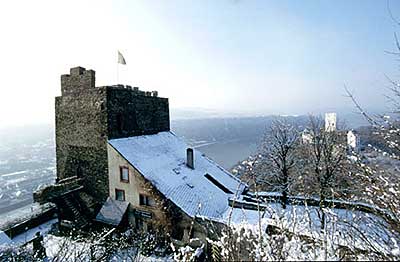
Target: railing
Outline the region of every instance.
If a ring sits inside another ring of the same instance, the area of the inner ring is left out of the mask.
[[[259,192],[257,196],[253,193],[248,192],[247,195],[243,195],[241,199],[237,200],[233,199],[234,198],[229,199],[229,206],[236,208],[240,208],[252,210],[264,209],[268,207],[268,203],[280,203],[282,200],[282,194],[275,192]],[[326,207],[342,209],[360,211],[379,215],[383,217],[390,218],[390,215],[384,210],[380,208],[366,203],[345,201],[333,199],[325,199],[322,204]],[[321,202],[319,198],[315,197],[293,196],[287,196],[287,205],[299,205],[316,206],[320,206]]]

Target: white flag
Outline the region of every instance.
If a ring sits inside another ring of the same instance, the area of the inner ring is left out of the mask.
[[[118,53],[118,63],[121,64],[126,65],[126,63],[125,59],[121,53],[120,52],[119,50]]]

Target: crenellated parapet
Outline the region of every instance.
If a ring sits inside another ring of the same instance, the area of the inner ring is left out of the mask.
[[[95,88],[95,71],[93,70],[86,70],[85,68],[81,67],[75,67],[70,69],[70,74],[67,74],[61,75],[61,87],[62,95],[72,94],[81,92],[82,90]]]

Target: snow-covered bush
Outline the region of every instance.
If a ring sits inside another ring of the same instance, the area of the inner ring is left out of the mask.
[[[331,208],[325,208],[324,212],[326,216],[324,230],[321,232],[320,207],[296,206],[290,205],[283,209],[280,204],[272,204],[260,213],[256,211],[242,210],[247,219],[242,219],[240,223],[231,223],[230,227],[226,227],[218,239],[208,240],[211,247],[211,256],[217,261],[255,260],[259,261],[294,260],[368,260],[394,260],[399,259],[393,251],[399,250],[394,239],[397,238],[388,230],[383,230],[379,225],[385,223],[380,217],[360,211]],[[255,222],[259,217],[260,223]]]
[[[6,246],[0,246],[0,261],[2,262],[31,261],[35,261],[37,260],[32,249],[29,247],[25,247],[21,248],[17,246],[13,245],[8,245]]]
[[[178,247],[173,243],[171,243],[171,247],[173,252],[173,256],[175,261],[203,261],[205,257],[205,250],[204,252],[205,245],[203,244],[199,247],[193,248],[195,247],[190,246],[190,244],[184,246]]]

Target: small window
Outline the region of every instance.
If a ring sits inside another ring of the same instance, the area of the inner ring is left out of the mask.
[[[140,205],[147,206],[154,206],[155,204],[154,200],[150,197],[145,195],[140,194],[139,196],[140,200]]]
[[[135,219],[135,223],[136,229],[142,231],[144,228],[144,222],[143,218],[139,217],[136,217]]]
[[[81,165],[78,164],[77,167],[76,174],[78,178],[82,178],[83,177],[83,173]]]
[[[120,181],[125,183],[129,183],[129,171],[128,167],[120,167]]]
[[[118,113],[116,116],[116,121],[117,129],[120,135],[121,134],[122,134],[124,130],[124,122],[122,113]]]
[[[172,236],[175,239],[179,240],[183,240],[184,233],[184,229],[180,227],[176,226],[177,227],[173,227]]]
[[[115,199],[121,201],[125,201],[125,192],[124,190],[116,189],[115,190]]]
[[[153,225],[151,223],[147,223],[147,232],[154,232]]]

